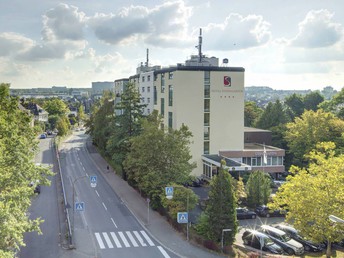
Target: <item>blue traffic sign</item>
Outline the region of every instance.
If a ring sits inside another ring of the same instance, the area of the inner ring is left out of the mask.
[[[170,187],[165,187],[165,190],[166,196],[173,196],[173,192],[174,190],[172,186]]]
[[[188,223],[188,212],[178,212],[177,215],[177,222],[180,223]]]
[[[95,176],[90,176],[90,182],[93,183],[97,183],[97,176],[93,175]]]
[[[85,206],[84,202],[76,202],[75,205],[75,210],[78,211],[84,211],[85,210]]]

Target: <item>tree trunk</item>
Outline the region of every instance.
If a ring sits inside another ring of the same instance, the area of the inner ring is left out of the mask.
[[[327,243],[326,258],[331,258],[331,241],[329,240],[328,239]]]

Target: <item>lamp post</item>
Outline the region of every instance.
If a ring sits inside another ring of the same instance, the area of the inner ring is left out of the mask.
[[[73,246],[72,240],[74,237],[75,215],[75,184],[78,180],[89,176],[85,175],[84,175],[79,177],[78,177],[74,179],[72,183],[73,193],[72,203],[73,207],[73,223],[72,228],[71,245]]]
[[[173,187],[168,187],[164,188],[166,189],[166,198],[170,200],[173,198],[173,188],[178,188],[183,186],[175,186]],[[186,206],[188,217],[189,219],[189,193],[187,190],[187,201]],[[186,236],[188,242],[189,240],[189,221],[187,221],[187,227]],[[168,192],[170,188],[171,192],[171,193]]]
[[[223,252],[224,245],[223,241],[224,237],[224,232],[229,232],[233,230],[231,229],[222,229],[221,245],[221,249]]]

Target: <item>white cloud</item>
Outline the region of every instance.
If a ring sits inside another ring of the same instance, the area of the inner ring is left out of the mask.
[[[31,39],[30,39],[18,34],[9,32],[5,32],[0,34],[0,56],[10,56],[24,51],[28,49],[35,44],[34,43]]]
[[[76,7],[64,4],[59,4],[56,8],[50,9],[43,17],[43,28],[42,33],[44,41],[61,40],[82,40],[84,36],[83,35],[83,31],[85,24],[85,14],[82,12],[78,12],[78,8]]]
[[[262,16],[256,15],[249,15],[245,17],[239,14],[233,13],[227,17],[223,23],[219,24],[215,24],[211,23],[204,29],[207,35],[207,48],[213,50],[235,50],[248,48],[255,47],[262,45],[268,42],[271,37],[271,33],[269,29],[270,25],[267,21],[264,20]]]
[[[327,10],[311,10],[307,15],[303,21],[299,23],[299,31],[296,37],[290,42],[291,46],[307,48],[319,48],[328,47],[333,45],[340,41],[343,36],[343,26],[340,24],[332,21],[333,13],[331,13]]]

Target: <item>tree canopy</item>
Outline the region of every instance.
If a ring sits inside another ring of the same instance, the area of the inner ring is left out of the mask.
[[[270,176],[266,173],[262,171],[255,171],[251,173],[247,182],[246,188],[247,192],[247,201],[249,206],[251,207],[255,207],[259,205],[264,205],[268,203],[269,197],[271,193],[271,180]]]
[[[342,233],[344,225],[339,224],[334,227],[332,222],[329,219],[329,215],[334,215],[344,219],[344,212],[343,208],[344,202],[344,155],[340,155],[336,156],[334,143],[329,142],[317,144],[316,149],[311,151],[308,156],[311,162],[307,168],[301,168],[295,166],[291,168],[292,175],[287,177],[287,182],[280,187],[271,206],[274,209],[284,206],[288,211],[285,219],[290,222],[307,238],[317,242],[328,241],[328,247],[330,248],[332,242],[342,240],[343,236]]]

